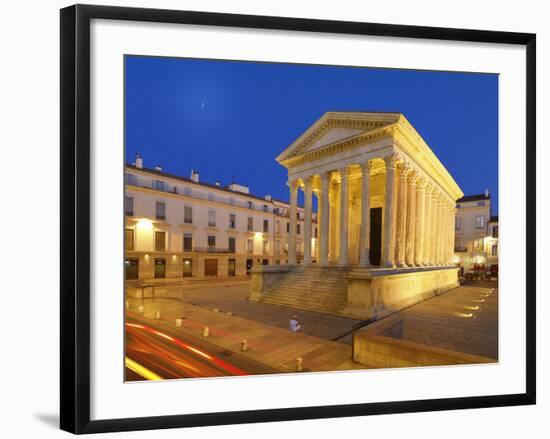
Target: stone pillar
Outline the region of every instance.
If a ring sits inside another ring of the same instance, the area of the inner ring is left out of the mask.
[[[365,163],[361,164],[362,177],[361,196],[361,215],[360,238],[360,254],[359,265],[365,267],[371,267],[370,258],[370,186],[371,188],[370,176],[372,167],[372,163],[368,159]]]
[[[407,205],[407,190],[408,192],[407,181],[408,169],[404,164],[398,167],[398,197],[396,213],[396,265],[399,267],[406,267],[405,257],[406,237]]]
[[[386,169],[386,186],[384,212],[383,248],[382,261],[382,266],[395,268],[395,238],[394,234],[395,226],[394,198],[395,194],[395,175],[397,162],[398,158],[396,153],[384,158]]]
[[[296,258],[296,236],[297,214],[297,200],[298,184],[297,180],[292,180],[294,181],[289,181],[290,193],[290,202],[289,221],[288,262],[289,265],[294,265],[297,263]]]
[[[348,251],[349,207],[349,179],[348,168],[345,167],[340,170],[341,178],[340,205],[340,242],[339,261],[339,265],[345,266],[349,264],[348,255]]]
[[[433,234],[433,231],[431,227],[432,223],[432,193],[431,195],[432,188],[429,184],[426,189],[426,198],[425,196],[426,204],[425,215],[424,228],[424,245],[423,252],[424,256],[423,258],[425,267],[432,265],[430,248]]]
[[[408,266],[415,266],[415,243],[416,221],[416,190],[417,176],[416,172],[410,172],[408,180],[407,209],[406,239],[405,250],[405,261]]]
[[[416,206],[415,229],[414,261],[416,266],[420,266],[424,265],[424,236],[426,195],[424,181],[419,179],[416,185]]]
[[[320,208],[321,213],[320,224],[318,239],[319,243],[319,262],[321,266],[329,266],[328,255],[329,229],[329,174],[324,172],[321,176]]]
[[[437,243],[439,239],[438,235],[437,212],[438,214],[437,197],[437,189],[434,188],[432,195],[431,224],[431,232],[430,255],[430,259],[431,265],[437,265],[436,256],[436,251]]]
[[[443,264],[448,266],[451,262],[450,243],[451,225],[451,221],[450,208],[448,200],[445,200],[444,210],[445,226],[445,237],[443,253]]]
[[[451,202],[448,202],[447,207],[447,214],[448,222],[447,229],[446,256],[447,260],[446,261],[448,265],[452,265],[453,261],[454,245],[454,238],[452,238],[453,233],[455,225],[454,222],[454,217],[452,211],[452,207]]]
[[[441,195],[438,200],[438,220],[437,218],[438,224],[438,236],[441,237],[437,240],[436,255],[436,260],[439,265],[443,265],[443,253],[445,238],[445,232],[443,210],[443,200]]]
[[[455,236],[456,230],[455,226],[456,216],[456,203],[457,202],[453,201],[451,209],[451,218],[450,239],[450,244],[449,248],[450,252],[450,256],[451,264],[453,264],[453,263],[452,259],[454,254]]]
[[[432,259],[433,265],[439,265],[438,260],[438,248],[439,242],[441,238],[441,233],[439,221],[439,206],[438,195],[434,192],[433,207],[433,220],[432,227],[434,234],[435,238],[432,243]]]
[[[317,236],[313,235],[312,236],[316,238],[316,241],[315,250],[313,253],[315,256],[316,262],[319,263],[320,259],[319,245],[320,241],[320,237],[321,229],[320,231],[321,223],[321,199],[320,192],[317,188],[313,190],[313,194],[317,199]]]
[[[312,214],[312,177],[305,178],[304,193],[304,207],[305,211],[304,226],[304,264],[311,264],[312,260],[311,244]]]

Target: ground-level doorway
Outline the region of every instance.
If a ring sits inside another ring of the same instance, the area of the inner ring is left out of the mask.
[[[183,277],[192,277],[193,264],[193,260],[190,258],[184,258],[183,261]]]
[[[370,213],[370,241],[369,258],[372,265],[380,265],[381,261],[381,253],[382,231],[382,207],[376,208],[371,208]]]
[[[162,258],[155,258],[154,275],[155,279],[161,278],[165,278],[166,276],[166,259]]]
[[[218,263],[217,259],[205,259],[204,262],[204,275],[207,276],[217,276],[218,267]]]
[[[236,260],[234,259],[229,259],[228,262],[228,275],[231,276],[235,276],[236,274]]]
[[[127,258],[125,262],[125,278],[128,280],[133,280],[138,279],[139,275],[139,259],[137,258]]]

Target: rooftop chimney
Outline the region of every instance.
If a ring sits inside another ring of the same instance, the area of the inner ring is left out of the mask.
[[[217,187],[221,186],[221,182],[220,181],[216,181],[215,184],[215,186],[219,186]]]
[[[199,183],[199,176],[198,172],[195,172],[192,168],[191,173],[191,180],[196,183]]]
[[[154,170],[160,172],[162,171],[162,167],[158,165],[156,165],[154,169],[156,169]]]
[[[270,195],[265,195],[264,199],[267,201],[272,201],[272,196]]]
[[[136,154],[135,164],[136,168],[142,169],[143,167],[143,161],[140,155],[138,154]]]
[[[489,198],[489,189],[487,189],[489,188],[485,189],[485,197],[488,198]]]

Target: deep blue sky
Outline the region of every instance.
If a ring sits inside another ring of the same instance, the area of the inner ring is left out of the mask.
[[[142,155],[146,168],[161,165],[164,171],[188,177],[192,168],[199,171],[201,180],[212,183],[219,179],[224,185],[232,181],[249,185],[252,193],[262,196],[268,194],[288,201],[285,169],[274,161],[275,157],[325,112],[343,110],[392,111],[404,113],[458,183],[466,195],[481,193],[489,187],[493,201],[493,213],[497,214],[498,198],[498,76],[493,74],[435,72],[342,67],[127,56],[125,60],[126,90],[126,161],[132,163],[137,152]]]

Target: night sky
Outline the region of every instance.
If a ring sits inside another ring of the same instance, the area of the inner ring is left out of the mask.
[[[415,71],[345,67],[127,56],[125,60],[125,144],[126,162],[133,163],[137,152],[143,157],[145,166],[151,168],[159,164],[166,172],[189,177],[191,168],[199,171],[201,181],[212,183],[218,180],[225,184],[236,182],[250,186],[251,193],[261,196],[268,194],[287,201],[286,170],[273,160],[326,111],[384,111],[403,112],[451,174],[466,195],[483,193],[486,187],[491,191],[493,214],[498,214],[498,75],[488,74]]]

